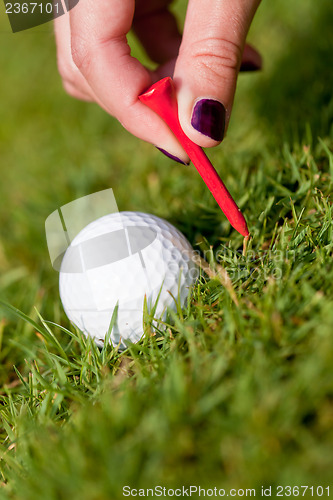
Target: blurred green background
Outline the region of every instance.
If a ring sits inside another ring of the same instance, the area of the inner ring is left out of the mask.
[[[116,356],[108,369],[92,382],[64,389],[64,401],[57,409],[45,410],[45,387],[54,399],[63,374],[54,375],[32,325],[0,310],[0,372],[3,413],[2,443],[4,498],[117,498],[116,478],[120,481],[193,481],[205,474],[208,481],[218,480],[230,487],[265,484],[329,480],[332,469],[333,382],[331,372],[333,353],[331,210],[333,127],[332,0],[278,0],[261,4],[247,39],[263,54],[263,72],[240,75],[229,133],[223,144],[208,154],[245,214],[258,252],[270,246],[278,233],[277,248],[294,248],[298,253],[279,283],[248,278],[235,283],[240,310],[213,279],[197,289],[191,311],[177,326],[178,340],[167,348],[142,355],[126,354],[132,364],[128,383],[121,392],[112,377],[121,362]],[[65,94],[57,71],[54,39],[50,25],[12,35],[2,2],[0,6],[0,167],[0,297],[37,321],[37,309],[46,319],[69,327],[58,300],[58,276],[49,262],[44,230],[45,218],[59,206],[99,190],[112,187],[120,210],[148,211],[169,220],[179,227],[197,249],[225,246],[231,251],[230,266],[243,241],[230,227],[194,169],[172,163],[151,146],[131,136],[115,120],[93,104],[76,101]],[[52,378],[49,386],[38,379],[37,403],[30,404],[29,388],[19,384],[14,365],[27,377],[30,369],[25,363],[42,356],[45,379]],[[172,5],[182,24],[187,3],[181,0]],[[143,56],[133,36],[129,35],[134,55]],[[304,221],[295,223],[304,207]],[[99,383],[106,389],[100,400]],[[92,394],[93,405],[83,403]]]

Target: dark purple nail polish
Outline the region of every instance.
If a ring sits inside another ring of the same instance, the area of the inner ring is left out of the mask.
[[[225,126],[225,116],[226,112],[223,104],[216,100],[210,99],[202,99],[197,101],[194,107],[192,115],[191,124],[193,127],[201,133],[217,141],[221,141],[223,139]]]
[[[240,69],[241,72],[249,72],[258,71],[262,69],[262,66],[257,64],[252,61],[246,61],[242,62]]]
[[[185,165],[189,165],[191,163],[189,162],[187,163],[175,156],[171,154],[165,150],[156,146],[157,149],[166,156],[171,159],[181,164]]]

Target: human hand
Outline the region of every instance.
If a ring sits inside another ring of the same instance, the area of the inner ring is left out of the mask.
[[[183,162],[188,162],[188,157],[165,123],[152,111],[138,100],[138,96],[159,79],[171,75],[176,83],[180,123],[184,131],[194,142],[203,147],[215,146],[222,140],[230,117],[239,69],[242,65],[248,69],[259,69],[261,65],[260,55],[251,47],[245,44],[247,33],[260,0],[189,0],[183,35],[179,33],[175,19],[168,9],[171,0],[82,0],[66,15],[55,19],[58,66],[66,91],[75,98],[96,102],[110,114],[118,119],[130,133],[153,144]],[[156,71],[150,71],[131,55],[126,36],[132,27],[150,58],[159,65]]]

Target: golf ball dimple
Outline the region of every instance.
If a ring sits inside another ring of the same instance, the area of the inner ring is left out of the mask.
[[[194,251],[187,239],[170,223],[153,215],[137,212],[121,212],[104,216],[85,227],[72,241],[63,258],[60,271],[59,286],[61,301],[68,317],[84,334],[92,336],[98,345],[102,346],[109,327],[114,309],[118,303],[117,317],[111,333],[111,342],[122,349],[126,347],[126,341],[138,342],[143,334],[143,309],[145,296],[149,312],[157,302],[154,318],[164,320],[168,308],[175,310],[177,300],[183,306],[188,296],[190,287],[198,276],[198,270],[193,260]]]

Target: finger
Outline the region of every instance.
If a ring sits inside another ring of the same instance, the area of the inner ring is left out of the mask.
[[[71,35],[69,14],[65,12],[65,15],[59,17],[54,20],[54,27],[57,51],[57,63],[59,72],[62,78],[64,88],[69,95],[77,99],[89,102],[97,102],[104,110],[105,107],[95,94],[73,61],[71,49]]]
[[[59,72],[62,78],[64,87],[67,93],[76,98],[87,101],[93,101],[94,97],[91,89],[73,61],[71,53],[71,42],[70,27],[69,14],[67,13],[54,20],[54,29],[56,42],[57,56],[57,63]]]
[[[89,95],[81,91],[75,86],[69,82],[65,80],[63,80],[63,86],[67,94],[76,99],[88,102],[91,102],[95,100]]]
[[[246,71],[257,71],[261,69],[262,69],[262,58],[260,54],[255,48],[248,44],[246,44],[243,52],[241,65],[240,70],[241,71],[245,72]]]
[[[117,118],[129,132],[165,150],[184,161],[187,161],[187,156],[177,140],[166,125],[157,115],[138,100],[138,96],[143,92],[153,83],[151,74],[135,58],[131,57],[130,49],[127,43],[126,36],[132,25],[135,2],[131,0],[81,0],[70,12],[72,57],[75,63],[98,99],[109,113]]]
[[[164,64],[177,57],[181,41],[181,35],[178,29],[176,20],[172,13],[168,10],[168,6],[171,2],[168,0],[157,0],[154,2],[147,2],[147,0],[137,0],[133,24],[134,32],[135,32],[147,53],[152,60],[160,64]]]
[[[178,92],[179,120],[185,133],[195,142],[201,146],[208,147],[216,145],[222,140],[229,120],[240,66],[247,33],[254,14],[259,4],[259,0],[208,0],[204,3],[200,0],[190,0],[187,12],[182,43],[174,74]]]

